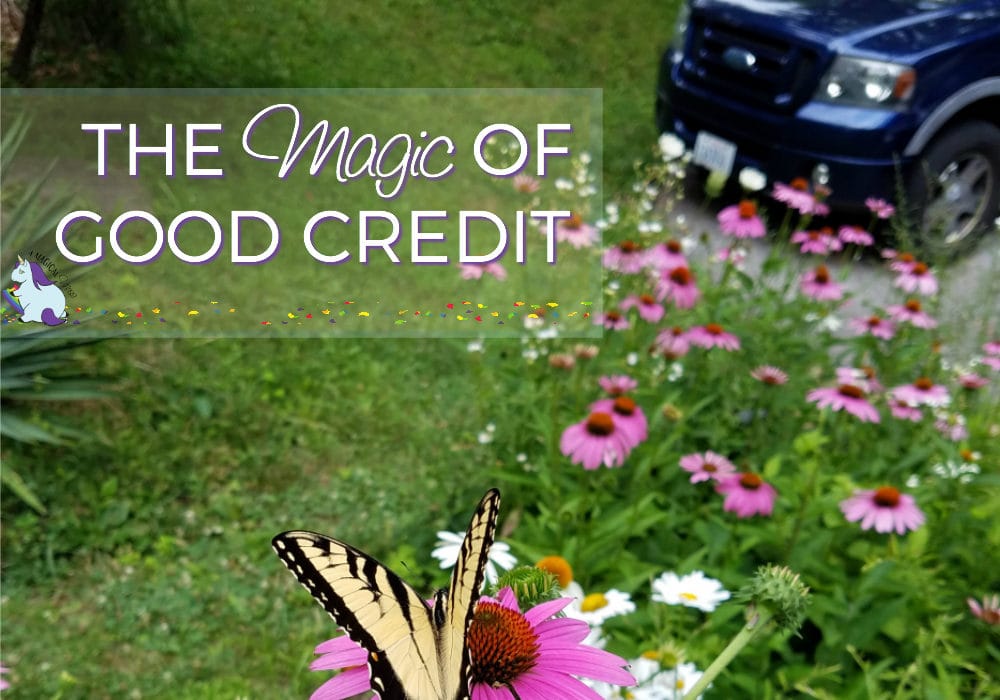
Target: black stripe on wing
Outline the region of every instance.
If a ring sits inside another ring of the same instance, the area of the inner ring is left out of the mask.
[[[404,638],[417,636],[417,628],[428,629],[433,626],[430,610],[416,592],[397,575],[373,558],[349,545],[320,534],[306,531],[290,531],[278,535],[272,539],[272,546],[281,560],[307,590],[324,608],[349,637],[368,651],[373,684],[384,700],[405,700],[408,696],[385,651]],[[424,654],[434,654],[433,643],[427,648],[412,644],[421,661],[428,669],[437,667],[436,659],[425,659]],[[399,614],[405,622],[406,629],[384,617]]]
[[[469,678],[471,661],[466,640],[468,630],[473,618],[476,603],[480,596],[489,552],[494,540],[497,519],[499,514],[500,496],[499,490],[491,489],[483,497],[471,519],[450,581],[446,625],[459,637],[452,640],[455,645],[461,644],[460,652],[456,647],[448,653],[461,653],[459,698],[467,698],[469,694]]]

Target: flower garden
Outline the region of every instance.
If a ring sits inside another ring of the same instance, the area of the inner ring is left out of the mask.
[[[738,173],[739,194],[714,201],[719,237],[693,232],[679,209],[685,174],[684,146],[667,134],[626,185],[614,179],[603,209],[590,209],[597,174],[580,158],[571,178],[498,180],[531,207],[571,208],[556,232],[561,250],[591,257],[604,271],[603,298],[591,317],[604,331],[599,341],[564,337],[546,300],[529,300],[521,339],[166,341],[111,340],[59,354],[59,366],[104,384],[113,396],[69,403],[81,385],[60,375],[35,382],[67,391],[42,405],[4,401],[39,429],[60,430],[61,443],[4,441],[4,467],[19,483],[4,483],[2,690],[10,698],[352,698],[372,687],[363,650],[344,636],[285,570],[268,546],[275,533],[297,527],[327,533],[372,554],[425,595],[446,584],[474,504],[488,487],[504,496],[484,592],[468,635],[475,700],[750,698],[994,698],[1000,682],[1000,316],[997,286],[976,290],[975,318],[960,317],[941,300],[956,273],[906,246],[906,222],[889,202],[872,200],[858,222],[831,224],[822,190],[805,181],[769,182],[754,170]],[[575,2],[534,28],[524,18],[486,38],[510,49],[522,84],[557,85],[568,69],[581,84],[640,85],[636,94],[606,90],[614,165],[627,167],[647,112],[630,113],[652,81],[656,51],[649,45],[648,76],[585,74],[587,66],[634,66],[634,43],[664,11],[652,2],[636,22]],[[508,84],[512,69],[492,53],[454,52],[469,24],[443,5],[425,8],[425,28],[459,27],[427,62],[421,53],[380,65],[343,26],[333,45],[359,52],[343,58],[344,84],[464,84],[470,55],[483,83]],[[327,83],[329,65],[318,56],[287,69],[275,51],[223,54],[197,44],[196,60],[153,64],[146,79],[160,85],[179,67],[194,85],[207,63],[222,83]],[[503,265],[451,268],[472,296],[510,283]],[[852,291],[852,275],[878,267],[890,293],[875,297]],[[194,4],[208,34],[244,19],[238,7],[217,23],[214,4]],[[302,22],[302,37],[315,29],[305,9],[301,17],[272,16],[270,22]],[[361,24],[383,42],[383,16]],[[484,9],[477,26],[494,27],[496,12]],[[251,43],[217,40],[232,53]],[[612,140],[629,128],[629,145]]]

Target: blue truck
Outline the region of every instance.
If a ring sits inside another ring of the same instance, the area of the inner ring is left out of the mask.
[[[676,133],[692,151],[695,164],[728,175],[747,165],[764,171],[772,182],[804,177],[831,189],[831,205],[853,206],[872,196],[892,201],[910,217],[912,231],[926,249],[946,255],[966,251],[981,234],[995,228],[1000,200],[1000,0],[683,0],[673,41],[663,55],[657,89],[656,118],[659,131]]]

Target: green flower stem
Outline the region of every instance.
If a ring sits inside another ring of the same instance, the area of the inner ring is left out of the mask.
[[[693,700],[703,693],[714,680],[728,665],[757,635],[774,617],[774,612],[759,608],[754,608],[748,621],[727,646],[705,671],[701,677],[684,696],[682,700]]]

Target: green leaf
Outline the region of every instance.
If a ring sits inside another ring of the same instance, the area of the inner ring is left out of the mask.
[[[0,473],[0,482],[12,491],[24,502],[39,513],[44,514],[47,512],[44,506],[31,489],[14,469],[8,466],[4,466]]]

